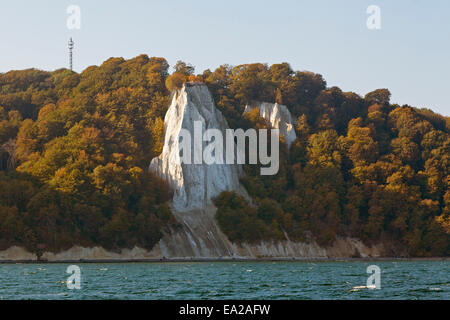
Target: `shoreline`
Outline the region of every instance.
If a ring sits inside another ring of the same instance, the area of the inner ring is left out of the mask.
[[[70,263],[83,263],[90,264],[99,263],[97,264],[106,263],[110,264],[113,263],[117,264],[122,263],[185,263],[190,262],[194,263],[207,262],[211,262],[215,263],[220,262],[320,262],[368,262],[372,261],[387,262],[391,261],[396,262],[425,261],[449,261],[450,257],[413,257],[409,258],[391,257],[377,257],[355,258],[329,258],[319,257],[315,258],[311,257],[294,257],[290,258],[189,258],[141,259],[89,259],[48,261],[46,260],[0,260],[0,264],[47,264]]]

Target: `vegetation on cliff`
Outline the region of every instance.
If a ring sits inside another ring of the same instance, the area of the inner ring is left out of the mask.
[[[163,118],[169,104],[169,89],[177,88],[185,81],[200,81],[208,84],[217,105],[233,128],[261,128],[267,124],[254,111],[242,116],[246,103],[254,101],[278,102],[286,105],[295,118],[297,139],[289,149],[282,147],[280,169],[276,176],[260,176],[258,166],[245,166],[247,175],[242,182],[254,200],[251,205],[235,194],[225,192],[216,199],[218,223],[231,240],[256,242],[262,239],[282,239],[286,234],[293,240],[315,240],[324,245],[330,244],[337,236],[354,236],[368,243],[383,241],[407,248],[411,256],[449,255],[450,235],[450,120],[429,110],[391,104],[388,89],[375,90],[364,97],[327,86],[322,76],[309,72],[294,72],[288,64],[252,64],[233,67],[227,65],[195,75],[191,65],[178,61],[174,73],[169,76],[169,64],[163,59],[142,55],[132,59],[111,58],[99,66],[91,66],[79,74],[64,69],[48,72],[32,69],[0,74],[0,250],[17,243],[34,252],[65,249],[75,244],[87,246],[97,244],[113,249],[138,245],[149,249],[161,238],[162,231],[176,224],[166,203],[171,197],[166,184],[146,170],[150,160],[162,151]]]

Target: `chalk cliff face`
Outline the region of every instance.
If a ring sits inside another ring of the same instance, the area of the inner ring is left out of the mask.
[[[33,261],[37,259],[37,255],[29,252],[25,249],[21,247],[15,246],[13,246],[4,251],[0,251],[0,261]]]
[[[271,128],[280,130],[280,135],[284,136],[284,138],[288,146],[288,148],[296,138],[295,127],[295,122],[290,112],[286,106],[276,103],[271,103],[264,102],[260,103],[256,103],[246,106],[244,112],[249,112],[257,107],[259,110],[260,116],[266,120],[270,125]]]
[[[247,198],[249,197],[239,181],[239,177],[242,173],[241,165],[234,164],[225,164],[225,154],[214,154],[215,163],[209,164],[202,160],[198,165],[194,162],[196,153],[205,150],[206,144],[201,137],[207,128],[219,130],[225,138],[225,130],[229,128],[226,120],[221,113],[215,106],[211,95],[206,85],[189,83],[184,85],[182,89],[174,93],[171,104],[165,116],[165,134],[163,150],[160,156],[152,160],[149,169],[168,181],[174,193],[172,202],[173,214],[182,227],[181,229],[165,235],[158,245],[163,256],[180,258],[187,257],[211,257],[234,256],[236,252],[231,243],[217,225],[215,218],[216,209],[211,200],[223,191],[235,191]],[[187,163],[181,159],[186,151],[182,146],[186,131],[190,133],[191,139],[190,152],[192,163]],[[200,133],[200,141],[194,137]]]
[[[189,244],[189,240],[184,238],[186,234],[176,233],[171,240],[163,239],[150,251],[137,247],[130,249],[123,249],[119,252],[112,252],[100,247],[85,248],[76,246],[58,253],[46,252],[42,255],[41,260],[50,261],[63,261],[67,262],[82,261],[158,261],[164,258],[171,259],[180,259],[187,261],[194,259],[202,259],[221,258],[225,260],[234,258],[243,259],[309,259],[350,258],[357,255],[363,258],[385,256],[385,249],[381,244],[370,248],[357,239],[338,239],[332,246],[325,248],[314,242],[310,243],[298,243],[287,240],[276,242],[262,242],[250,245],[244,243],[240,245],[235,244],[227,245],[227,252],[221,244],[213,243],[206,239],[210,248],[204,247],[199,250]],[[12,247],[4,251],[0,251],[0,262],[37,261],[37,256],[19,247]],[[173,247],[167,247],[168,243]]]
[[[194,137],[197,132],[194,127],[196,123],[201,125],[201,136],[206,129],[218,129],[225,138],[225,130],[229,128],[225,118],[215,106],[211,95],[205,84],[185,84],[182,89],[174,93],[171,104],[165,116],[165,139],[162,154],[151,162],[150,169],[168,181],[174,192],[173,205],[176,211],[181,212],[204,209],[211,204],[211,199],[226,190],[233,190],[244,195],[245,191],[239,182],[239,177],[242,171],[240,165],[230,164],[218,164],[225,161],[224,156],[215,163],[207,165],[203,160],[200,164],[194,164],[194,156],[197,152],[201,155],[206,145],[200,136],[200,143],[196,143]],[[191,133],[191,164],[182,163],[180,155],[182,136],[181,132],[183,128]]]

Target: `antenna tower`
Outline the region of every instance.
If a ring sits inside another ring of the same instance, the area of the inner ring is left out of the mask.
[[[73,71],[73,53],[74,43],[72,39],[71,37],[68,43],[69,53],[69,62],[70,70]]]

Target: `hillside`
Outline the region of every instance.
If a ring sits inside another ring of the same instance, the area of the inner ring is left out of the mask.
[[[168,205],[172,192],[164,181],[147,170],[150,160],[162,153],[164,132],[164,116],[170,104],[170,91],[180,88],[185,81],[203,82],[207,85],[216,105],[232,128],[265,128],[268,123],[255,112],[244,113],[245,106],[259,101],[276,102],[287,107],[295,120],[296,140],[282,148],[280,171],[274,176],[260,176],[259,166],[245,166],[241,182],[253,200],[252,204],[236,193],[224,192],[215,199],[218,224],[231,241],[239,243],[284,238],[306,242],[314,240],[324,246],[331,245],[338,236],[359,238],[367,244],[387,243],[393,255],[405,250],[412,256],[447,256],[450,248],[450,120],[429,110],[391,104],[388,89],[378,89],[362,97],[335,87],[329,88],[322,76],[309,72],[293,71],[287,63],[271,65],[253,64],[232,67],[227,65],[195,75],[193,66],[179,62],[171,75],[166,60],[142,55],[132,59],[111,58],[99,66],[91,66],[79,74],[64,69],[48,72],[33,69],[0,73],[0,250],[16,245],[23,246],[31,252],[58,251],[79,245],[87,247],[97,245],[114,250],[139,246],[149,250],[167,233],[180,227]]]

